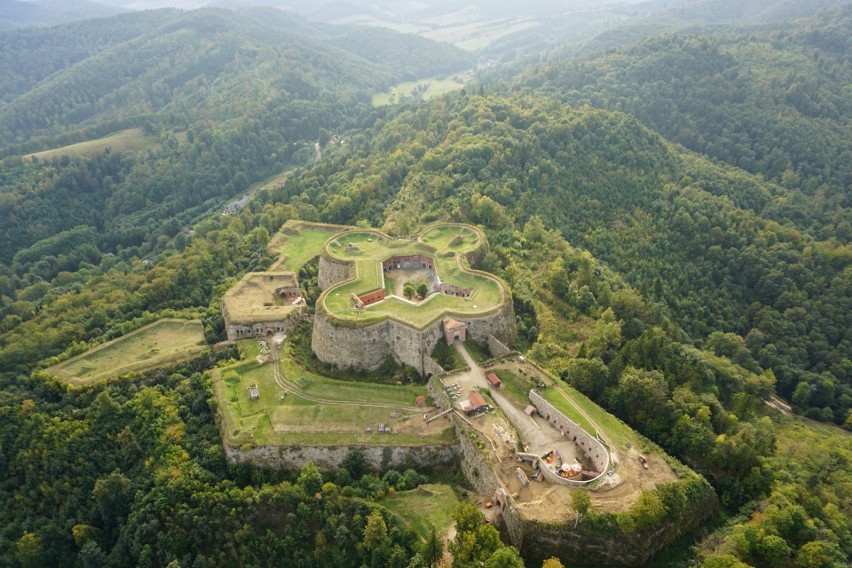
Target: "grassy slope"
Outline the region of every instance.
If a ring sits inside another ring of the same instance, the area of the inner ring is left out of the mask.
[[[425,540],[429,537],[433,527],[440,535],[452,522],[452,514],[459,505],[459,500],[449,485],[428,484],[409,491],[389,493],[378,503],[397,515],[417,533],[419,537]]]
[[[375,445],[418,445],[448,443],[452,438],[451,430],[432,436],[420,436],[405,434],[378,434],[375,426],[382,422],[392,424],[397,421],[389,413],[397,409],[403,416],[419,414],[421,410],[414,408],[416,396],[425,395],[425,387],[385,385],[339,381],[319,376],[299,367],[283,349],[281,367],[286,384],[296,392],[286,392],[274,381],[272,364],[259,365],[254,359],[258,353],[257,341],[247,340],[240,343],[249,360],[214,373],[214,387],[225,419],[225,435],[233,444],[312,445],[364,444]],[[259,400],[249,400],[248,386],[254,383],[258,385],[261,395]],[[366,403],[378,403],[386,406],[370,407]],[[366,425],[374,428],[372,433],[365,432]]]
[[[189,359],[207,349],[201,322],[197,320],[184,320],[162,319],[141,328],[47,369],[47,371],[74,384],[90,384],[96,381],[128,372],[146,370],[183,360]]]

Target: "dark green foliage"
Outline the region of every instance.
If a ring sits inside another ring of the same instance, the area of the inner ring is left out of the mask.
[[[818,194],[815,213],[828,220],[838,204],[849,206],[847,190],[852,180],[850,134],[852,110],[845,88],[852,79],[848,64],[848,39],[852,33],[852,11],[848,6],[824,12],[796,26],[785,25],[782,32],[725,36],[668,36],[652,38],[616,52],[549,66],[525,79],[525,84],[557,93],[574,106],[589,103],[597,107],[629,112],[666,137],[689,148],[813,195]]]
[[[282,474],[255,470],[250,486],[242,479],[244,467],[227,467],[212,412],[208,379],[201,373],[153,374],[140,382],[125,382],[74,392],[59,390],[52,394],[36,381],[3,377],[0,398],[0,494],[10,496],[0,502],[4,522],[0,534],[0,564],[49,566],[102,566],[108,556],[110,565],[137,566],[149,563],[164,566],[176,559],[199,565],[231,565],[237,556],[261,565],[291,565],[306,561],[356,567],[372,557],[358,547],[370,510],[363,500],[378,498],[391,488],[402,490],[415,488],[427,479],[414,471],[388,472],[381,479],[372,474],[356,477],[356,483],[343,487],[323,483],[323,477],[311,463],[304,467],[296,483],[280,482]],[[398,547],[405,558],[413,556],[416,537],[393,516],[383,517],[386,531],[381,547]]]

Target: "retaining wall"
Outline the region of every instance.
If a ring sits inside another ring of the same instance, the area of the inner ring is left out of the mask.
[[[529,394],[529,398],[543,418],[549,422],[556,428],[560,430],[567,439],[573,440],[576,444],[589,458],[596,470],[603,475],[609,467],[609,451],[592,434],[587,432],[535,392],[531,390]],[[559,478],[567,482],[564,478]],[[573,484],[584,482],[575,482]]]
[[[302,311],[298,310],[289,313],[285,319],[278,321],[261,322],[252,324],[246,324],[230,323],[226,324],[226,332],[228,340],[233,340],[265,336],[270,330],[274,333],[288,333],[295,325],[299,321]]]
[[[226,444],[224,448],[229,463],[249,463],[256,466],[261,466],[292,469],[299,469],[309,462],[314,462],[320,470],[331,471],[340,467],[347,454],[353,450],[364,454],[366,466],[376,472],[389,468],[405,468],[409,467],[422,468],[452,464],[458,457],[460,451],[457,445],[397,446],[262,446],[245,449],[234,448]]]

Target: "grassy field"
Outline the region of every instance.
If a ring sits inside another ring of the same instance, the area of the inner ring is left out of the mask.
[[[346,227],[338,227],[306,224],[288,221],[269,243],[268,248],[282,255],[281,259],[276,263],[272,269],[277,270],[283,270],[296,271],[302,266],[321,252],[325,241]]]
[[[484,314],[501,306],[504,292],[502,286],[497,280],[478,273],[470,272],[461,268],[459,255],[476,249],[481,242],[479,234],[471,228],[463,226],[446,225],[429,228],[415,241],[393,239],[376,232],[356,231],[346,233],[328,243],[327,250],[333,258],[355,262],[357,279],[327,290],[319,300],[328,312],[339,318],[367,324],[382,321],[389,316],[421,329],[446,313],[462,316]],[[362,294],[385,286],[380,262],[394,255],[427,254],[433,258],[438,275],[443,282],[474,289],[473,293],[468,299],[435,293],[419,304],[414,304],[393,296],[364,309],[354,309],[352,294]]]
[[[34,157],[43,160],[66,155],[72,156],[87,157],[102,153],[108,148],[113,152],[137,152],[160,147],[159,143],[154,136],[145,135],[138,127],[117,132],[104,137],[74,144],[27,155],[25,159]]]
[[[433,527],[438,535],[442,537],[452,522],[452,514],[459,505],[459,500],[450,486],[441,484],[429,484],[421,486],[414,490],[389,493],[378,503],[397,515],[425,541],[430,535]]]
[[[407,98],[414,98],[413,93],[419,93],[420,98],[427,100],[458,90],[464,87],[464,83],[453,79],[444,79],[430,78],[417,81],[402,82],[389,88],[386,92],[375,94],[372,99],[372,106],[384,106],[401,102]]]
[[[197,320],[161,319],[125,335],[47,369],[47,371],[73,384],[82,385],[133,371],[143,371],[189,359],[207,350],[202,324]]]
[[[338,381],[313,374],[302,369],[283,350],[281,368],[287,391],[275,381],[272,363],[259,364],[254,360],[258,353],[256,340],[246,340],[239,343],[247,355],[248,360],[228,368],[214,371],[214,389],[224,416],[227,437],[235,444],[252,443],[260,445],[329,445],[352,444],[381,445],[416,445],[449,443],[453,440],[451,428],[431,436],[394,432],[389,434],[376,432],[378,423],[386,423],[394,428],[401,418],[390,414],[420,416],[421,410],[415,407],[415,397],[426,394],[424,386],[402,386]],[[250,400],[248,387],[256,383],[261,394],[258,400]],[[373,432],[365,432],[368,425]]]

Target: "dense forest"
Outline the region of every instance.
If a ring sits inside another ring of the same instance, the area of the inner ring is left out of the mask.
[[[498,274],[512,286],[519,336],[518,349],[706,477],[720,498],[723,515],[680,544],[667,565],[835,567],[852,560],[852,250],[849,43],[852,13],[847,6],[790,24],[653,37],[604,53],[531,66],[515,79],[487,80],[433,101],[372,109],[369,97],[395,83],[465,69],[475,58],[451,46],[393,32],[313,23],[283,12],[262,9],[137,12],[102,20],[0,32],[0,469],[0,566],[429,566],[443,547],[419,540],[401,520],[372,502],[387,491],[409,489],[444,471],[366,471],[357,452],[336,473],[322,474],[311,465],[292,473],[226,463],[207,370],[237,354],[228,350],[184,365],[86,388],[70,388],[43,369],[163,316],[200,318],[210,344],[224,338],[219,299],[246,271],[266,269],[273,260],[267,242],[289,218],[371,226],[404,236],[439,218],[482,225],[490,246],[477,267]],[[449,545],[461,565],[518,566],[517,553],[464,507],[456,515],[460,535]],[[146,149],[31,158],[24,155],[135,128]],[[678,18],[713,23],[720,2],[692,3]],[[254,199],[236,215],[220,216],[221,205],[251,190]],[[629,515],[596,516],[628,533],[636,529]],[[789,402],[798,416],[769,407],[778,394]],[[743,18],[763,11],[755,2],[739,2]],[[780,0],[764,7],[780,19],[789,6]],[[274,185],[256,190],[254,184],[285,172]],[[661,515],[676,519],[679,512],[661,500]]]

